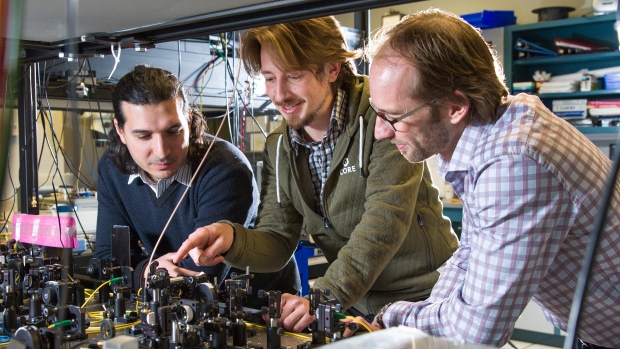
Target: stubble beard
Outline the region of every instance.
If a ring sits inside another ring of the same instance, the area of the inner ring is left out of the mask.
[[[449,131],[442,122],[439,110],[431,107],[429,114],[429,127],[426,129],[427,133],[423,138],[425,146],[423,146],[421,142],[416,139],[410,139],[404,152],[402,150],[401,153],[410,163],[418,163],[426,160],[438,153],[449,141]],[[407,150],[409,150],[409,154],[407,154]]]

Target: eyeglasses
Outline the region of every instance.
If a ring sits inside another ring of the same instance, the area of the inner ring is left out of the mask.
[[[396,132],[395,124],[410,116],[414,114],[426,106],[428,104],[423,104],[417,107],[410,111],[403,114],[402,115],[391,120],[387,118],[388,114],[378,111],[376,107],[372,103],[369,97],[369,102],[371,107],[387,128],[391,130],[392,132]]]

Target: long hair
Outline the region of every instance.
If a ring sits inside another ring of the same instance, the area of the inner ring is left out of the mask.
[[[496,53],[485,41],[479,31],[456,15],[436,9],[429,9],[405,17],[394,27],[382,29],[375,34],[368,51],[371,60],[380,60],[387,46],[416,68],[418,74],[408,92],[412,98],[420,99],[436,108],[448,102],[463,104],[464,100],[453,92],[460,91],[467,97],[470,106],[467,118],[468,123],[478,120],[488,123],[496,122],[497,116],[496,110],[504,101],[508,94],[504,75]]]
[[[242,60],[248,74],[255,77],[261,73],[261,61],[260,56],[261,48],[266,49],[273,58],[276,65],[282,72],[291,72],[305,70],[311,71],[317,76],[321,73],[328,62],[342,63],[338,79],[331,85],[334,91],[342,86],[348,86],[355,76],[356,70],[353,60],[362,56],[362,51],[349,51],[347,44],[339,23],[333,16],[330,16],[287,23],[277,24],[249,29],[242,34]]]
[[[123,102],[136,105],[154,105],[178,98],[182,103],[183,114],[189,122],[191,115],[191,121],[189,125],[189,147],[188,158],[193,163],[200,160],[206,148],[204,135],[207,131],[207,126],[202,114],[190,106],[188,102],[188,96],[181,81],[169,71],[159,68],[155,68],[142,65],[138,65],[133,70],[122,77],[116,85],[112,96],[113,100],[114,118],[121,129],[125,126],[126,118],[121,107]],[[121,140],[114,126],[108,134],[109,146],[108,152],[112,161],[121,172],[129,174],[136,173],[139,168],[131,156],[126,146]]]

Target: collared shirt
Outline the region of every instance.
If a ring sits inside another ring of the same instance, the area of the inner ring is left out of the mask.
[[[497,122],[489,125],[470,125],[465,128],[450,161],[438,156],[439,172],[452,186],[463,204],[462,238],[459,247],[447,264],[427,301],[414,303],[398,302],[389,307],[383,319],[387,326],[408,325],[433,335],[502,347],[510,338],[516,321],[530,299],[540,305],[548,321],[565,332],[585,251],[594,227],[611,162],[598,148],[576,129],[550,112],[536,96],[518,95],[510,103]],[[586,300],[582,310],[577,337],[597,345],[613,348],[620,348],[620,198],[620,185],[616,181],[616,188],[602,234]]]
[[[313,142],[304,142],[299,130],[290,129],[292,147],[298,152],[298,146],[302,146],[308,149],[310,153],[308,158],[312,181],[313,183],[315,203],[317,212],[324,214],[323,209],[322,197],[324,185],[328,175],[337,141],[344,128],[344,123],[347,112],[347,95],[346,91],[339,89],[337,94],[332,113],[328,130],[321,141]]]
[[[176,174],[169,178],[161,179],[157,182],[152,182],[145,171],[141,169],[137,173],[129,175],[128,185],[132,183],[136,178],[139,178],[152,189],[155,193],[158,199],[174,181],[177,181],[185,186],[189,186],[191,181],[192,174],[191,166],[187,158],[183,163],[179,169]]]

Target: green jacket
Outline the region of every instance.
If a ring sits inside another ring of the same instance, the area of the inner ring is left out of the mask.
[[[298,157],[292,147],[288,129],[284,123],[268,136],[265,147],[260,206],[254,231],[234,223],[235,236],[233,244],[225,257],[226,262],[238,267],[249,265],[254,272],[273,272],[285,265],[295,251],[304,225],[306,234],[310,234],[329,262],[329,266],[324,276],[316,279],[313,287],[330,290],[332,295],[346,308],[353,306],[366,313],[375,313],[386,303],[399,300],[414,300],[427,297],[438,278],[437,268],[450,258],[457,246],[457,240],[448,218],[443,216],[441,203],[426,163],[410,164],[389,140],[378,141],[373,137],[376,115],[370,107],[368,80],[360,75],[348,92],[348,116],[344,130],[338,139],[324,191],[325,219],[315,212],[313,188],[305,147],[299,147]]]

